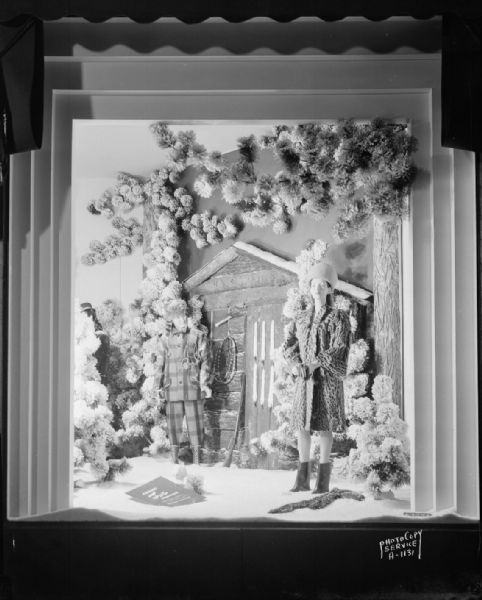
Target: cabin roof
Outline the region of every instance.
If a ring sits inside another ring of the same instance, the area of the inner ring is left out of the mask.
[[[295,274],[297,277],[299,273],[299,265],[294,261],[284,259],[272,253],[245,242],[237,241],[228,248],[217,254],[212,260],[185,279],[183,283],[184,287],[187,291],[191,291],[205,281],[211,277],[226,265],[234,260],[239,256],[243,254],[248,254],[277,268]],[[365,301],[372,297],[373,293],[363,288],[339,279],[337,289],[360,300]]]

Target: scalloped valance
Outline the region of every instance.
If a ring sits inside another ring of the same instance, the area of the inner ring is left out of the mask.
[[[174,17],[186,23],[199,23],[211,17],[220,17],[230,22],[241,22],[256,17],[267,17],[280,22],[288,22],[300,17],[317,17],[326,21],[340,20],[347,17],[362,17],[376,21],[398,16],[426,19],[436,16],[443,16],[442,63],[442,145],[449,147],[475,151],[482,151],[482,34],[482,2],[475,0],[375,0],[366,3],[355,0],[341,0],[331,3],[314,0],[247,0],[232,2],[213,0],[197,3],[187,0],[105,0],[101,1],[79,0],[3,0],[0,4],[0,110],[5,126],[0,134],[0,164],[5,155],[37,148],[41,146],[43,114],[43,22],[68,17],[81,17],[93,22],[99,22],[116,17],[127,17],[137,22],[150,22],[166,17]]]

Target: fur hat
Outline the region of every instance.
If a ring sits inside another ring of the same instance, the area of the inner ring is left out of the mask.
[[[333,290],[337,286],[338,278],[337,273],[335,269],[331,264],[323,262],[319,262],[321,263],[314,264],[309,270],[307,274],[307,278],[310,283],[313,278],[322,279],[328,282]]]

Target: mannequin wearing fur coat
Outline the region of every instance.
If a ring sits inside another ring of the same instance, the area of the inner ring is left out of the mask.
[[[346,375],[346,369],[349,346],[350,325],[348,315],[343,311],[331,308],[327,301],[327,296],[331,294],[338,281],[336,272],[332,266],[326,263],[318,263],[309,272],[311,301],[298,311],[295,317],[287,326],[282,352],[290,367],[295,380],[295,393],[291,418],[291,424],[298,436],[299,463],[296,481],[292,491],[310,490],[310,456],[311,432],[316,431],[320,432],[320,461],[316,485],[313,493],[329,492],[330,464],[330,456],[333,440],[333,432],[341,433],[346,429],[342,378]]]

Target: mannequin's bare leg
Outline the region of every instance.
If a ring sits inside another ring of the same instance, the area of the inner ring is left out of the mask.
[[[327,463],[330,461],[330,456],[332,448],[333,440],[333,436],[331,431],[319,431],[320,447],[320,458],[319,460],[320,464]]]
[[[300,430],[298,433],[298,443],[299,459],[301,463],[308,462],[310,458],[311,435],[309,431],[305,430]]]

